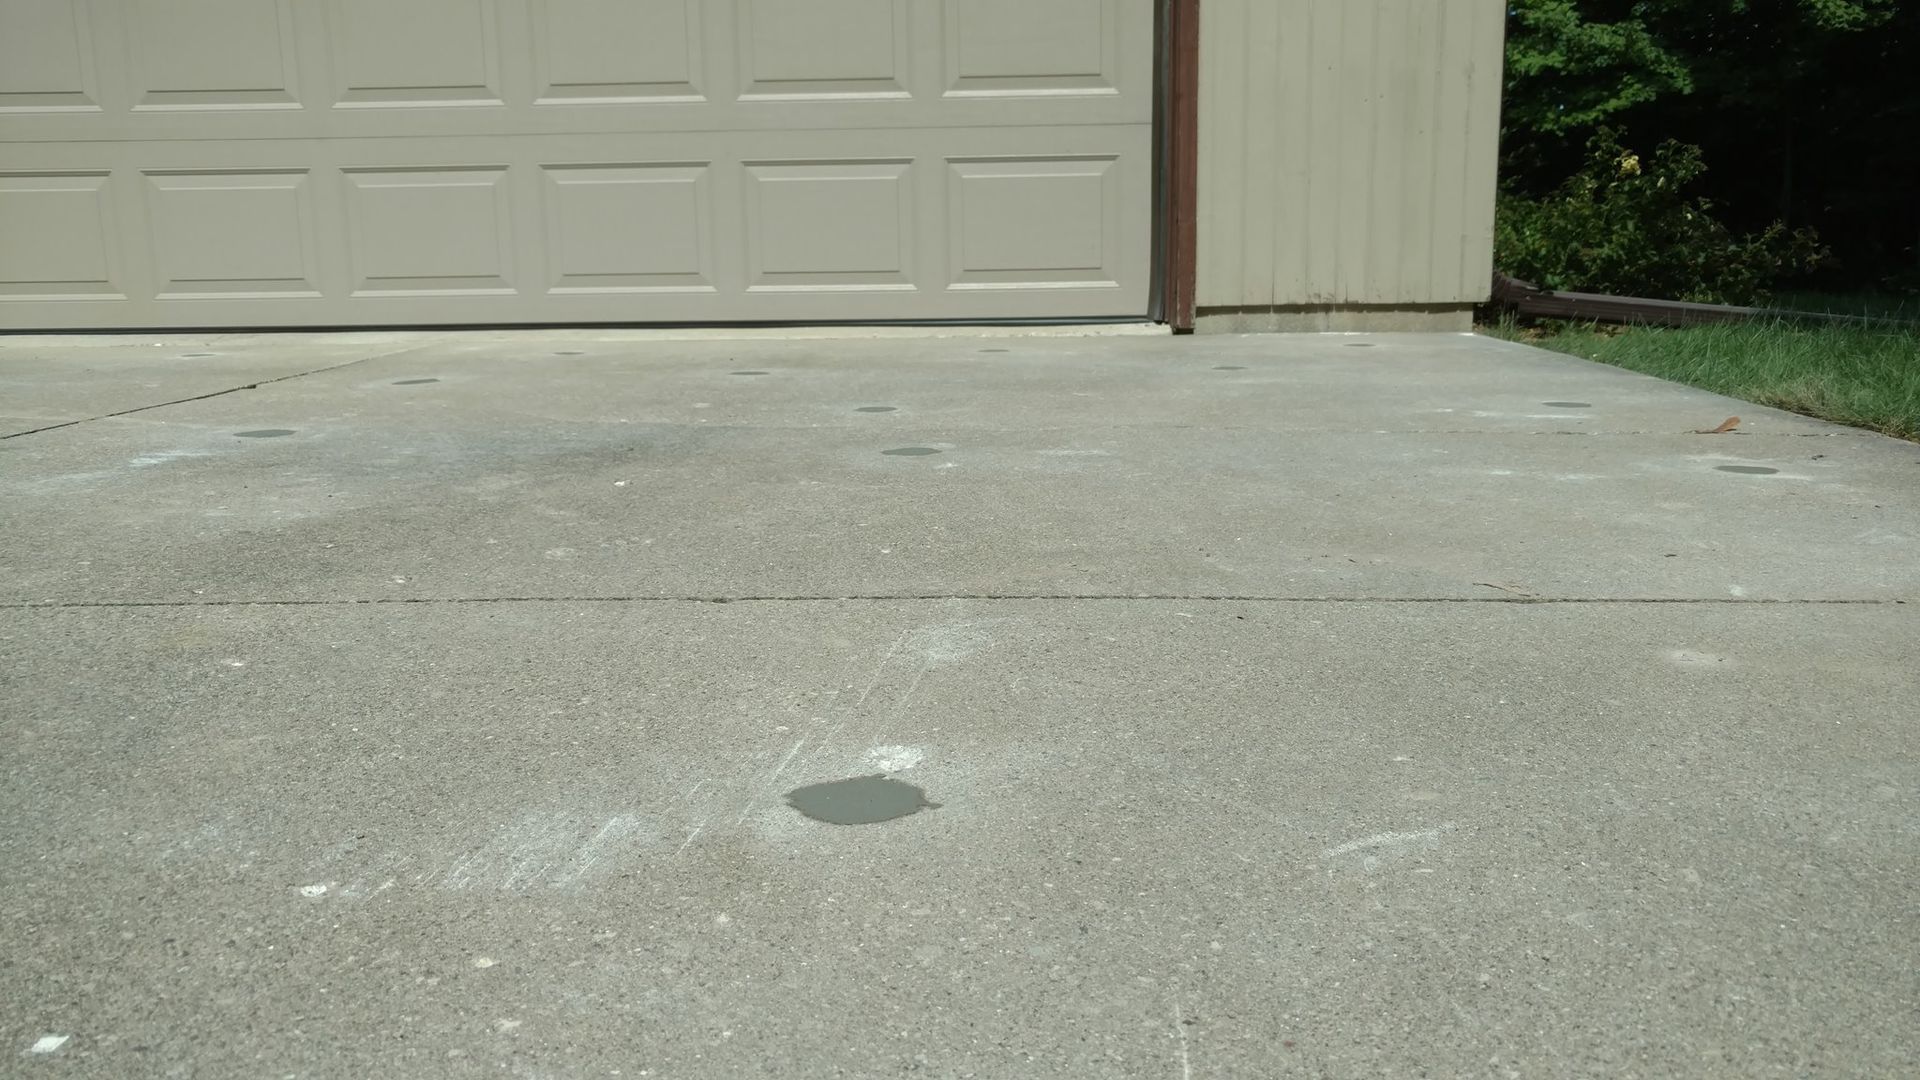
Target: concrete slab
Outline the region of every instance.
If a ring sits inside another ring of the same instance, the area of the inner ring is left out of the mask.
[[[398,366],[348,386],[258,390],[13,441],[0,491],[12,509],[0,557],[0,596],[16,602],[450,598],[496,596],[1224,595],[1285,597],[1920,599],[1920,447],[1880,437],[1301,430],[1252,418],[1285,390],[1215,386],[1209,400],[1243,412],[1239,423],[1177,424],[1183,405],[1166,405],[1160,422],[1121,427],[1094,417],[1026,428],[998,421],[993,393],[976,389],[966,423],[853,410],[902,396],[835,389],[833,422],[711,421],[695,401],[675,416],[624,423],[607,411],[573,420],[526,367],[479,400],[442,388],[465,377],[446,367]],[[814,415],[762,377],[714,375],[701,392],[758,414]],[[609,375],[605,399],[646,398]]]
[[[1476,337],[665,339],[552,333],[219,341],[230,367],[180,360],[179,385],[292,362],[293,347],[369,351],[369,359],[254,389],[0,441],[0,715],[1,913],[1,1049],[23,1074],[350,1077],[859,1076],[1908,1075],[1920,1061],[1913,877],[1920,872],[1920,447]],[[815,823],[782,802],[800,785],[891,772],[939,806],[869,827]],[[42,401],[147,400],[86,353],[36,345]],[[1737,412],[1745,435],[1690,435]]]
[[[582,423],[737,423],[777,427],[843,426],[871,422],[855,408],[893,406],[897,419],[955,427],[1035,430],[1077,425],[1250,427],[1310,431],[1475,431],[1681,434],[1715,426],[1737,412],[1746,434],[1836,433],[1848,430],[1715,395],[1675,393],[1671,382],[1468,335],[1320,335],[1190,339],[1055,336],[1006,339],[707,340],[648,342],[465,340],[437,344],[284,388],[290,408],[348,407],[376,412],[399,406],[504,424],[548,420]],[[438,378],[435,389],[397,398],[389,388],[399,378]]]
[[[1191,338],[1045,335],[782,340],[771,337],[609,340],[531,333],[393,336],[329,346],[308,335],[297,346],[257,340],[166,343],[166,359],[148,364],[139,348],[16,348],[4,374],[11,400],[62,389],[68,412],[101,415],[126,400],[146,404],[239,385],[256,373],[288,371],[364,355],[375,359],[276,386],[274,394],[249,396],[247,407],[373,415],[456,414],[471,423],[707,423],[786,427],[870,424],[860,405],[890,405],[895,418],[943,426],[1035,430],[1080,424],[1284,428],[1305,431],[1475,431],[1681,434],[1713,426],[1738,413],[1744,434],[1839,434],[1848,430],[1715,395],[1682,391],[1659,379],[1470,335],[1306,335]],[[396,379],[438,379],[397,394]],[[213,360],[180,361],[177,356],[218,349]]]
[[[60,1033],[62,1075],[367,1076],[807,1076],[1740,1075],[1904,1076],[1920,1052],[1912,958],[1920,738],[1912,722],[1920,619],[1899,606],[1538,605],[1045,602],[487,604],[0,613],[9,665],[4,902],[11,981],[0,1024],[13,1053]],[[923,787],[940,808],[872,827],[825,826],[784,807],[782,793],[810,782],[888,771]]]

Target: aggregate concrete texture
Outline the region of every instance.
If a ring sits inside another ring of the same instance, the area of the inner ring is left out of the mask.
[[[1909,1076],[1920,1070],[1920,447],[1476,336],[775,338],[648,340],[580,333],[63,342],[0,347],[0,414],[81,422],[0,440],[1,845],[0,1075],[110,1077],[621,1077]],[[937,808],[862,827],[805,819],[782,796],[804,785],[880,773],[918,785]],[[1737,414],[1740,435],[1696,435]]]

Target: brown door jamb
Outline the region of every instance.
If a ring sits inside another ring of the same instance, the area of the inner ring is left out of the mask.
[[[1190,332],[1194,327],[1197,262],[1198,126],[1200,0],[1169,0],[1169,102],[1166,118],[1169,128],[1170,159],[1167,174],[1169,223],[1164,273],[1165,318],[1175,332]]]

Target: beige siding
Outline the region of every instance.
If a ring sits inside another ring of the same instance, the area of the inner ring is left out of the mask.
[[[1489,286],[1504,7],[1500,0],[1203,0],[1201,48],[1198,305],[1204,309],[1336,305],[1444,305],[1483,301]]]

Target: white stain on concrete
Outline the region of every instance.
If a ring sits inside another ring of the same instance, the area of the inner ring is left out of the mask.
[[[1326,849],[1323,856],[1332,858],[1364,852],[1384,850],[1401,850],[1418,847],[1429,848],[1435,846],[1443,833],[1452,831],[1456,826],[1451,821],[1431,828],[1419,830],[1382,832],[1354,840]]]
[[[303,897],[314,898],[322,896],[328,892],[329,888],[328,884],[314,884],[300,887],[299,892]]]
[[[920,747],[901,745],[874,746],[865,752],[864,761],[868,767],[890,774],[915,768],[925,760],[925,751]]]
[[[1678,666],[1690,668],[1709,668],[1726,664],[1729,658],[1721,655],[1698,651],[1682,649],[1670,650],[1666,655],[1669,661]]]
[[[194,450],[167,450],[148,453],[129,459],[128,466],[135,468],[144,468],[167,464],[176,460],[209,456],[208,451]]]
[[[1002,619],[984,619],[963,621],[924,627],[911,631],[906,638],[907,647],[920,653],[927,666],[936,667],[966,659],[995,645],[992,629],[1008,620]]]
[[[588,840],[575,851],[572,859],[555,874],[552,884],[556,887],[571,885],[587,877],[606,854],[617,846],[619,842],[638,828],[638,820],[628,815],[615,815],[607,820]]]
[[[1182,1080],[1191,1080],[1192,1069],[1189,1040],[1187,1035],[1177,988],[1170,996],[1170,1001],[1173,1023],[1173,1030],[1178,1040]]]
[[[42,1035],[29,1049],[27,1053],[38,1054],[51,1054],[57,1052],[70,1040],[71,1036],[54,1034]]]
[[[576,889],[612,872],[632,845],[646,831],[643,819],[626,813],[594,818],[567,812],[533,813],[496,831],[484,844],[455,860],[440,877],[442,887],[461,891],[474,889],[524,892],[539,889]]]
[[[827,754],[850,723],[866,732],[854,745],[882,746],[890,731],[909,715],[909,707],[918,689],[930,672],[968,659],[995,646],[994,629],[1012,619],[991,618],[932,624],[902,631],[880,657],[868,680],[818,741],[806,760],[808,765]]]
[[[749,796],[736,821],[736,825],[743,823],[760,797],[772,789],[781,773],[787,768],[810,737],[803,735],[768,776],[760,791]]]

